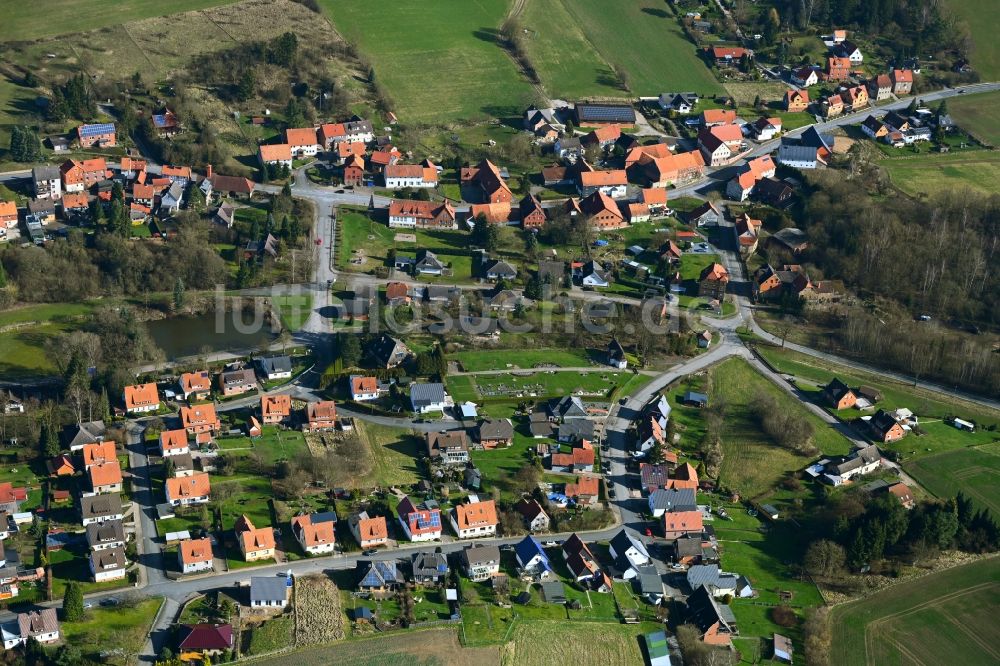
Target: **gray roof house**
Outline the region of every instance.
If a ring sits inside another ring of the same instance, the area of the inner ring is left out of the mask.
[[[124,517],[120,495],[115,493],[90,496],[81,498],[81,510],[82,524],[85,526],[110,520],[120,520]]]
[[[106,431],[106,427],[103,421],[98,420],[79,424],[74,428],[67,429],[67,434],[68,446],[71,451],[76,451],[82,449],[85,444],[103,441]]]
[[[442,582],[448,574],[449,570],[447,559],[443,553],[439,552],[420,552],[411,556],[411,563],[414,582],[421,583],[435,583]]]
[[[285,576],[255,576],[251,577],[250,594],[250,607],[261,607],[282,608],[288,604],[291,588],[291,580]]]
[[[484,276],[489,280],[512,279],[516,278],[517,274],[516,268],[506,261],[500,260],[495,260],[488,264],[484,271]]]
[[[388,368],[392,368],[397,366],[404,362],[410,354],[410,350],[403,342],[392,337],[386,334],[382,334],[369,344],[366,351],[369,357],[381,367]]]
[[[571,418],[558,425],[557,432],[557,437],[560,442],[570,442],[584,440],[591,440],[594,436],[594,423],[588,419],[582,418]]]
[[[667,512],[696,511],[695,489],[691,488],[681,488],[683,489],[656,490],[650,494],[648,500],[650,511],[657,518]]]
[[[93,523],[86,526],[86,535],[88,544],[92,550],[100,550],[117,547],[123,547],[125,544],[125,534],[123,524],[121,520],[110,520],[103,523]]]
[[[292,362],[289,356],[277,356],[258,359],[258,366],[266,380],[270,380],[290,377],[292,370]]]
[[[413,411],[421,414],[433,411],[443,411],[446,405],[446,396],[444,385],[440,383],[417,383],[410,386],[410,394],[411,404]]]
[[[428,250],[418,250],[414,267],[414,273],[433,275],[441,275],[446,268],[445,264],[439,260],[435,254]]]
[[[587,413],[581,399],[575,396],[566,396],[557,400],[550,401],[548,407],[551,418],[558,420],[587,418]]]

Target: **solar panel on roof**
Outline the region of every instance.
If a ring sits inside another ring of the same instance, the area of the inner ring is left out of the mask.
[[[114,124],[108,123],[104,123],[98,124],[83,125],[80,129],[80,134],[83,136],[91,136],[105,134],[114,132],[115,128]]]
[[[591,120],[613,122],[622,122],[635,123],[635,115],[634,111],[631,107],[619,106],[596,106],[582,105],[578,107],[578,113],[581,120]]]

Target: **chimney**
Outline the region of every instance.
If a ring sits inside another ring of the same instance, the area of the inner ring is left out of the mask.
[[[206,178],[211,179],[213,175],[213,169],[211,164],[208,164],[207,167],[206,174]]]

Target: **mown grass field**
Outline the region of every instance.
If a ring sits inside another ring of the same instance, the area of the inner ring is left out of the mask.
[[[1000,514],[1000,445],[992,444],[974,448],[951,451],[919,459],[905,466],[906,471],[912,475],[926,488],[939,497],[946,498],[954,496],[961,492],[981,507],[987,508],[995,515]]]
[[[760,394],[772,396],[783,410],[804,416],[814,425],[813,443],[825,454],[846,454],[850,448],[849,441],[816,416],[810,413],[792,397],[759,374],[742,359],[731,359],[714,367],[711,371],[710,406],[724,400],[727,407],[721,434],[724,456],[719,479],[725,487],[752,497],[772,489],[786,472],[803,468],[810,460],[776,445],[762,432],[750,413],[750,404]]]
[[[490,116],[499,117],[518,113],[532,99],[533,91],[514,63],[496,44],[496,30],[505,18],[509,4],[506,0],[481,0],[472,4],[461,0],[439,0],[433,3],[401,3],[394,0],[320,0],[320,4],[339,31],[372,61],[377,81],[391,94],[394,112],[406,123],[464,121]]]
[[[29,5],[12,3],[5,6],[3,20],[0,24],[0,41],[22,41],[74,32],[93,30],[149,17],[201,9],[228,4],[232,4],[233,0],[170,0],[166,2],[154,0],[116,0],[112,2],[102,2],[98,0],[41,0]]]
[[[85,656],[95,656],[113,646],[121,649],[131,662],[141,651],[147,634],[162,603],[161,598],[150,598],[131,608],[108,608],[96,606],[86,612],[85,620],[78,622],[63,622],[60,627],[65,643],[77,647]]]
[[[0,376],[15,378],[48,375],[56,371],[47,347],[48,343],[56,336],[77,328],[79,319],[93,312],[94,306],[84,303],[49,304],[20,307],[0,313],[0,355]]]
[[[1000,145],[1000,116],[997,112],[997,106],[1000,102],[1000,92],[993,92],[964,96],[959,96],[948,100],[947,108],[954,121],[962,128],[978,139],[993,146]]]
[[[983,81],[994,81],[1000,79],[1000,41],[995,37],[1000,29],[1000,17],[994,0],[949,0],[947,7],[967,23],[973,38],[974,49],[971,55],[972,64]]]
[[[995,619],[1000,607],[1000,558],[995,557],[909,581],[856,602],[836,607],[832,619],[833,634],[831,662],[844,666],[870,666],[876,664],[984,664],[1000,662],[1000,625]]]
[[[448,359],[459,362],[465,372],[472,372],[490,370],[501,370],[511,367],[528,369],[543,364],[564,367],[585,367],[591,364],[592,360],[587,350],[565,349],[510,349],[508,350],[474,351],[459,352],[449,355]]]
[[[664,3],[652,0],[640,0],[633,2],[608,2],[604,0],[563,0],[563,4],[570,14],[581,27],[594,49],[609,63],[614,63],[628,71],[633,94],[654,95],[669,91],[693,91],[705,96],[721,93],[725,90],[697,54],[695,45],[685,36],[676,18]],[[552,87],[558,92],[558,86],[554,81]]]
[[[990,151],[974,151],[942,154],[928,153],[915,157],[902,159],[884,159],[879,163],[889,174],[894,185],[912,196],[930,195],[942,192],[968,189],[978,193],[991,194],[1000,193],[1000,152]]]
[[[535,621],[518,623],[511,632],[510,641],[501,647],[501,665],[506,666],[628,666],[645,663],[639,638],[645,626],[611,623]]]

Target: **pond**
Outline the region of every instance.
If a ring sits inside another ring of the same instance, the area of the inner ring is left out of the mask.
[[[147,328],[156,345],[163,351],[168,360],[197,355],[207,349],[211,352],[228,351],[232,352],[259,349],[265,344],[273,341],[276,337],[267,324],[252,326],[249,322],[238,328],[234,321],[234,313],[228,313],[222,318],[223,326],[218,326],[215,312],[189,317],[176,317],[146,322]]]

